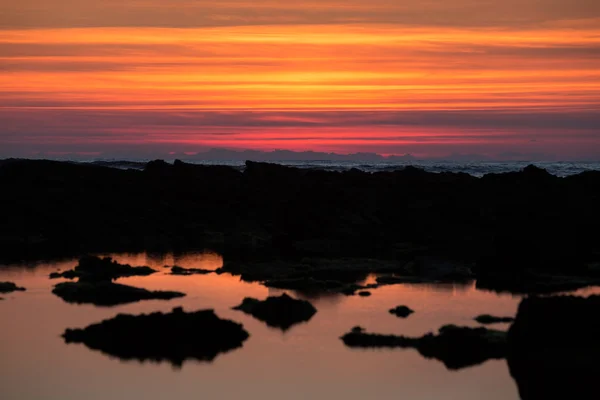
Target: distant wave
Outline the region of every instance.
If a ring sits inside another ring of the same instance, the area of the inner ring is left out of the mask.
[[[384,162],[325,161],[271,161],[269,162],[300,168],[313,168],[334,171],[345,171],[354,168],[368,172],[390,171],[402,169],[409,165],[421,168],[429,172],[441,173],[445,172],[466,173],[478,177],[491,173],[502,173],[520,171],[528,165],[532,164],[545,169],[551,174],[563,177],[593,170],[600,171],[600,162],[529,162],[525,161],[487,162],[468,162],[446,161],[415,160]],[[88,162],[93,164],[122,169],[136,169],[141,170],[146,166],[146,161],[98,160]],[[245,162],[236,160],[210,160],[204,161],[196,160],[186,162],[202,165],[224,165],[243,170]]]

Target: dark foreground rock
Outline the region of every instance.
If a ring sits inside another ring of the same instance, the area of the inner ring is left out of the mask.
[[[74,269],[65,271],[61,273],[55,272],[50,274],[50,279],[61,278],[73,279],[77,278],[81,281],[99,282],[100,281],[109,281],[123,277],[140,276],[146,276],[154,273],[158,271],[146,266],[134,267],[127,264],[120,264],[113,260],[109,257],[101,258],[94,256],[81,257],[78,264]]]
[[[574,277],[594,278],[584,284],[598,284],[600,271],[585,267],[600,262],[600,242],[597,228],[600,224],[600,172],[592,171],[562,178],[532,165],[517,172],[486,175],[480,178],[461,173],[430,173],[414,167],[371,173],[354,169],[343,172],[294,168],[272,164],[247,162],[244,168],[235,168],[154,161],[147,163],[142,171],[42,160],[6,160],[0,163],[0,186],[4,192],[0,199],[0,257],[6,260],[36,259],[90,253],[147,250],[156,252],[210,249],[222,254],[227,261],[224,270],[252,280],[291,279],[305,277],[351,283],[346,277],[360,271],[351,263],[336,262],[341,259],[375,259],[390,265],[385,274],[401,268],[400,274],[446,281],[468,280],[475,273],[479,284],[502,290],[504,281],[526,270],[560,276],[559,281],[544,289],[555,291],[561,282]],[[303,259],[335,259],[336,268],[314,267]],[[362,269],[362,273],[379,269],[373,265]],[[258,264],[263,261],[269,268],[260,268]]]
[[[600,371],[600,296],[591,296],[587,298],[568,296],[532,297],[521,300],[516,317],[508,333],[509,350],[508,355],[508,363],[511,374],[517,383],[522,400],[571,399],[597,398],[598,378]]]
[[[240,347],[249,336],[248,332],[244,330],[242,325],[229,320],[221,319],[211,310],[204,310],[193,312],[185,312],[180,308],[175,308],[172,312],[166,314],[158,312],[149,314],[133,315],[120,314],[115,317],[87,327],[83,329],[67,329],[62,336],[66,343],[82,343],[90,348],[124,360],[136,359],[142,361],[167,361],[176,366],[181,366],[186,359],[193,359],[203,361],[213,361],[217,355]]]
[[[263,301],[252,298],[245,298],[240,305],[233,307],[233,309],[242,311],[264,322],[269,326],[279,328],[284,331],[288,329],[292,326],[299,323],[309,321],[317,311],[313,305],[307,301],[294,299],[285,293],[278,297],[269,297]]]
[[[514,318],[510,317],[501,317],[493,316],[488,314],[484,314],[476,317],[474,320],[482,324],[504,323],[510,323],[514,321]]]
[[[0,282],[0,293],[10,293],[16,291],[25,291],[26,289],[22,287],[17,286],[15,283],[11,282]]]
[[[209,274],[215,272],[212,270],[200,269],[192,268],[188,269],[181,267],[177,266],[173,266],[171,269],[171,275],[181,275],[183,276],[199,274],[200,275]]]
[[[141,288],[104,281],[100,282],[92,282],[81,281],[77,282],[63,282],[56,285],[52,292],[67,302],[72,303],[83,304],[87,303],[102,306],[112,306],[144,300],[150,300],[154,299],[167,300],[185,296],[184,293],[172,291],[151,291]]]
[[[389,310],[389,314],[390,313],[402,318],[406,318],[413,313],[415,311],[406,306],[402,305]]]
[[[500,359],[506,357],[507,345],[506,332],[480,328],[458,327],[453,325],[447,325],[440,328],[437,335],[430,333],[417,338],[403,336],[366,333],[361,327],[356,327],[341,337],[344,343],[349,347],[372,348],[382,347],[393,348],[414,348],[423,356],[427,358],[433,358],[443,362],[448,369],[459,369],[483,363],[489,359]]]

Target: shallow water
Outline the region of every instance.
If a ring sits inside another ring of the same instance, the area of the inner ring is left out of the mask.
[[[448,323],[477,326],[472,318],[483,313],[513,316],[521,297],[475,290],[474,285],[394,285],[374,289],[370,297],[328,296],[310,299],[319,312],[307,323],[296,325],[284,333],[231,308],[248,296],[260,298],[283,293],[255,283],[247,283],[227,274],[171,276],[163,266],[176,264],[188,268],[215,269],[222,265],[222,258],[215,254],[193,254],[180,257],[116,254],[111,256],[120,262],[155,267],[161,271],[151,276],[120,279],[119,282],[152,289],[177,290],[187,293],[186,297],[169,301],[151,300],[111,308],[68,304],[51,293],[52,286],[61,280],[48,280],[49,272],[75,267],[75,260],[28,265],[0,267],[0,281],[12,281],[28,290],[4,295],[5,300],[0,302],[0,398],[5,400],[74,399],[181,399],[196,398],[219,399],[386,399],[505,400],[518,399],[517,389],[505,361],[491,360],[481,365],[450,372],[439,361],[423,359],[415,350],[355,350],[345,347],[339,337],[355,325],[361,325],[371,332],[420,335]],[[213,307],[219,316],[240,322],[251,335],[242,348],[220,355],[211,364],[187,360],[180,370],[167,363],[142,363],[135,361],[121,361],[79,344],[65,344],[60,336],[66,328],[83,327],[121,313],[168,311],[176,306],[183,306],[187,311]],[[403,303],[417,311],[407,319],[400,319],[388,313],[389,309]],[[499,329],[508,329],[506,324],[491,325]]]

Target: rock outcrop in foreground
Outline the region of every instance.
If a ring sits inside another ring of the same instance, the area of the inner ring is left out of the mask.
[[[370,348],[378,348],[382,347],[393,348],[415,348],[423,357],[436,359],[444,363],[447,368],[452,370],[459,369],[483,363],[489,359],[501,359],[506,357],[507,347],[506,332],[478,328],[460,327],[452,325],[447,325],[440,328],[437,335],[431,333],[416,338],[403,336],[366,333],[362,327],[356,327],[341,337],[344,343],[349,347]]]
[[[80,259],[77,266],[74,269],[65,271],[61,273],[55,272],[50,274],[50,279],[61,278],[73,279],[77,278],[81,281],[97,282],[104,281],[109,281],[124,277],[139,276],[147,276],[158,271],[146,266],[134,267],[127,264],[121,264],[113,260],[109,257],[100,258],[95,256],[85,256]]]
[[[167,361],[176,366],[181,366],[186,359],[193,359],[203,361],[212,361],[220,354],[240,347],[249,336],[241,324],[220,318],[211,310],[204,310],[193,312],[184,312],[182,308],[176,308],[170,313],[156,313],[137,315],[120,314],[115,317],[87,327],[83,329],[67,329],[62,336],[66,343],[82,343],[90,348],[124,360],[136,359],[142,361]]]
[[[0,282],[0,293],[10,293],[16,291],[25,291],[26,289],[22,287],[17,286],[15,283],[11,282]]]
[[[112,306],[146,300],[158,299],[161,300],[168,300],[185,296],[184,293],[173,291],[151,291],[141,288],[110,282],[95,282],[80,281],[76,282],[63,282],[56,285],[52,292],[68,303],[85,304],[93,304],[99,306]]]
[[[583,277],[593,274],[586,266],[600,263],[600,243],[596,229],[600,222],[600,172],[590,171],[562,178],[532,165],[518,172],[486,175],[478,178],[462,173],[430,173],[414,167],[371,173],[354,169],[342,172],[293,168],[274,164],[247,162],[243,170],[221,166],[192,165],[179,161],[170,164],[163,161],[148,162],[142,171],[41,160],[6,160],[0,164],[1,209],[0,242],[3,259],[14,260],[110,251],[175,251],[211,249],[220,253],[228,260],[299,260],[303,257],[320,258],[369,258],[410,262],[423,255],[467,266],[477,277],[494,272],[511,277],[526,269]],[[447,277],[454,279],[470,272],[465,269]],[[492,288],[503,289],[500,285],[489,282]]]
[[[598,380],[600,370],[600,296],[591,296],[587,298],[567,296],[555,297],[532,297],[524,299],[520,304],[516,318],[508,333],[509,350],[508,355],[508,363],[511,374],[517,383],[522,400],[573,399],[581,399],[596,398],[598,394]]]
[[[252,298],[244,298],[241,304],[232,309],[239,310],[256,318],[264,322],[269,326],[279,328],[284,331],[296,324],[309,321],[317,311],[313,305],[308,301],[295,299],[284,293],[278,297],[269,297],[263,301]]]

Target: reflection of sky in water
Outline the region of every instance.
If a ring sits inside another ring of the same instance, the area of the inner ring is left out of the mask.
[[[412,399],[509,400],[518,398],[516,387],[504,361],[489,361],[482,365],[458,371],[448,371],[439,361],[422,359],[415,350],[353,350],[345,347],[338,337],[357,324],[373,332],[419,335],[449,323],[477,326],[472,318],[480,314],[514,315],[520,297],[477,291],[473,285],[394,285],[372,290],[372,297],[328,296],[310,299],[319,312],[307,323],[297,325],[284,333],[231,308],[248,296],[262,299],[283,292],[227,275],[170,276],[164,266],[176,264],[186,268],[216,269],[222,265],[221,257],[214,254],[199,254],[186,256],[134,254],[114,256],[118,261],[157,268],[160,272],[151,276],[120,279],[119,282],[156,290],[178,290],[187,293],[186,297],[169,301],[147,301],[110,308],[68,304],[51,294],[52,285],[59,281],[47,279],[50,272],[74,267],[74,261],[39,264],[35,267],[13,267],[0,270],[0,281],[10,280],[28,288],[27,292],[7,294],[0,304],[1,327],[0,332],[0,398],[9,400],[50,399],[172,399],[197,398],[220,399],[366,399]],[[66,327],[81,327],[123,313],[167,311],[176,306],[183,306],[187,311],[213,307],[219,316],[241,322],[251,335],[242,348],[219,356],[213,363],[186,362],[181,370],[174,371],[169,364],[140,363],[136,361],[122,362],[80,345],[65,345],[60,336]],[[389,309],[403,303],[417,311],[407,319],[400,319],[388,313]],[[496,325],[504,330],[507,325]]]

